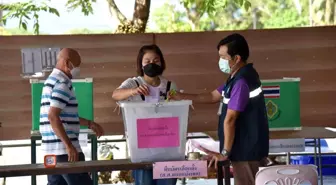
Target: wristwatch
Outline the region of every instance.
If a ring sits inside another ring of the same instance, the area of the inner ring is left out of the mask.
[[[221,153],[222,155],[228,157],[230,154],[230,152],[225,149],[223,149]]]

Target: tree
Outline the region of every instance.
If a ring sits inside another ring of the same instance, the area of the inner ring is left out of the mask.
[[[232,1],[210,0],[181,0],[180,2],[184,9],[185,10],[178,10],[175,5],[171,4],[167,1],[164,5],[154,11],[151,19],[156,23],[156,28],[148,31],[160,32],[164,32],[197,31],[208,31],[215,30],[218,26],[215,20],[218,19],[215,15],[222,10],[233,4],[237,7],[245,9],[249,9],[251,5],[249,1],[242,1],[238,0]]]
[[[187,13],[182,11],[178,10],[175,5],[166,2],[164,5],[154,10],[152,14],[151,19],[155,24],[155,28],[150,30],[148,28],[148,31],[153,32],[167,32],[165,33],[174,32],[184,32],[193,31],[191,24],[189,24],[187,17]]]
[[[32,1],[24,2],[20,2],[9,4],[0,4],[0,9],[7,12],[2,18],[0,22],[2,22],[5,26],[8,19],[17,18],[19,19],[19,28],[24,28],[22,29],[27,30],[28,22],[28,20],[33,19],[34,21],[33,30],[34,28],[34,33],[38,35],[39,33],[39,17],[38,13],[43,12],[48,12],[55,15],[59,16],[59,12],[55,8],[48,6],[46,2],[41,2],[43,3],[38,4],[31,0]]]
[[[308,17],[309,13],[308,4],[300,5],[301,9],[296,9],[293,0],[279,0],[275,1],[265,0],[250,0],[252,6],[248,9],[242,8],[240,5],[234,2],[230,2],[226,3],[225,8],[217,9],[219,10],[212,13],[206,13],[199,20],[200,23],[198,27],[194,29],[187,16],[187,12],[182,10],[177,10],[174,6],[167,3],[162,7],[153,12],[154,15],[153,20],[157,27],[154,31],[161,32],[191,31],[204,31],[216,29],[217,30],[234,30],[255,29],[276,28],[299,27],[308,25],[309,21]],[[174,14],[170,13],[174,11]]]
[[[336,4],[335,0],[314,0],[312,3],[311,7],[312,9],[312,20],[313,25],[318,25],[316,26],[323,25],[331,25],[336,24]]]
[[[331,25],[336,24],[336,1],[334,0],[311,0],[307,1],[299,0],[292,0],[298,7],[305,6],[310,10],[309,12],[310,26],[329,25]]]
[[[213,17],[215,13],[219,10],[224,9],[229,3],[234,4],[239,7],[243,7],[246,11],[247,10],[251,7],[251,5],[250,1],[244,0],[236,0],[232,1],[228,0],[180,0],[183,5],[187,13],[187,16],[189,20],[192,25],[192,29],[196,31],[201,31],[203,25],[203,30],[204,28],[204,21],[208,23],[211,23],[209,17]],[[207,20],[203,19],[205,18],[209,18]]]
[[[132,20],[127,20],[127,19],[121,12],[115,3],[114,0],[107,0],[110,6],[110,10],[111,14],[117,17],[120,23],[118,27],[116,32],[119,33],[141,33],[145,32],[150,12],[150,8],[151,0],[135,0],[135,2],[133,16]]]
[[[7,19],[15,18],[19,18],[19,26],[26,30],[27,30],[27,21],[34,18],[34,30],[35,34],[39,34],[39,28],[38,13],[43,11],[51,13],[59,16],[59,12],[54,8],[47,5],[46,0],[38,4],[32,0],[24,3],[11,3],[13,4],[0,5],[0,9],[4,9],[7,13],[3,17],[2,21],[5,25]],[[120,23],[120,25],[117,30],[118,33],[135,33],[144,32],[146,27],[149,16],[150,0],[135,0],[133,19],[128,21],[125,16],[121,12],[117,6],[114,0],[107,0],[111,14],[117,17]],[[70,10],[80,8],[84,15],[88,15],[93,13],[92,3],[96,3],[96,0],[67,0],[66,7]]]
[[[124,15],[119,9],[114,0],[107,0],[110,12],[110,13],[118,19],[120,23],[116,32],[119,33],[141,33],[145,32],[148,20],[150,13],[150,8],[151,0],[135,0],[134,7],[133,16],[131,20],[127,20],[127,19]],[[7,12],[2,20],[5,24],[7,19],[15,18],[19,18],[19,26],[27,30],[27,20],[34,19],[34,31],[37,35],[39,31],[38,12],[45,11],[59,16],[58,11],[54,8],[47,5],[47,0],[45,0],[38,4],[32,0],[26,3],[15,3],[4,5],[0,5],[0,9],[2,8]],[[229,0],[179,0],[189,11],[188,16],[195,28],[200,26],[200,22],[198,18],[206,14],[210,14],[216,10],[217,8],[224,7]],[[96,2],[96,0],[68,0],[66,5],[69,10],[80,8],[84,15],[88,15],[93,13],[92,4]],[[252,4],[247,0],[233,0],[238,4],[247,8]]]
[[[262,16],[260,19],[263,25],[263,28],[282,28],[299,27],[308,26],[309,24],[309,9],[307,5],[301,5],[301,10],[296,8],[294,2],[291,0],[279,0],[281,1],[270,3],[268,4],[268,8],[270,11],[270,13]]]

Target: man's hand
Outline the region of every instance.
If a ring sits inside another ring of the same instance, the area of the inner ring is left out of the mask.
[[[213,164],[214,162],[215,169],[217,169],[217,165],[219,161],[224,161],[228,160],[228,157],[226,156],[222,156],[224,155],[218,153],[215,155],[213,155],[211,160],[208,166],[209,169]]]
[[[73,162],[78,161],[78,153],[76,148],[71,144],[70,145],[66,147],[66,150],[68,154],[68,160],[69,162]]]
[[[104,135],[104,131],[102,127],[98,124],[94,122],[90,122],[89,125],[89,129],[92,129],[95,133],[98,138],[103,135]]]
[[[200,146],[200,149],[205,152],[205,153],[211,157],[211,160],[208,166],[209,169],[213,164],[214,163],[215,163],[214,166],[215,164],[215,169],[217,169],[217,165],[219,161],[224,161],[228,160],[228,156],[225,156],[219,153],[213,152]]]

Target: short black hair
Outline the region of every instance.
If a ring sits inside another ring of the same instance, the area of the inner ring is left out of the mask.
[[[138,76],[144,76],[144,73],[142,63],[143,58],[146,52],[150,51],[154,52],[159,56],[161,64],[162,72],[165,70],[166,66],[164,58],[161,50],[157,45],[153,44],[151,45],[145,45],[140,48],[137,58],[137,72]]]
[[[217,46],[217,50],[219,50],[221,46],[225,45],[228,49],[228,54],[232,57],[236,55],[238,55],[241,57],[242,61],[246,62],[249,57],[249,47],[247,42],[243,36],[237,33],[235,33],[226,37],[219,42]]]

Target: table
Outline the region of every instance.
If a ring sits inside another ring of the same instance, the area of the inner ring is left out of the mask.
[[[320,175],[321,173],[321,155],[320,138],[336,138],[336,132],[330,130],[330,129],[322,127],[304,127],[300,130],[290,131],[271,131],[270,134],[270,138],[273,139],[279,139],[302,138],[310,138],[315,139],[314,151],[315,163],[317,160],[317,153],[319,157],[319,161],[318,164],[315,164],[319,167]],[[32,148],[31,146],[32,154],[32,164],[36,164],[36,140],[40,140],[40,136],[39,133],[32,133]],[[91,139],[92,145],[91,144],[92,150],[92,159],[94,163],[97,158],[97,155],[95,151],[97,151],[97,139],[94,134],[88,134]],[[217,140],[217,131],[213,131],[209,132],[204,132],[207,134],[211,137]],[[33,185],[34,180],[36,185],[36,175],[32,175],[32,185]],[[97,178],[97,173],[96,172],[92,174],[96,176],[95,178]],[[321,185],[323,185],[323,178],[321,178]],[[230,184],[229,180],[226,180],[226,184]],[[96,169],[93,165],[92,170]],[[317,141],[318,144],[316,144],[316,139]],[[218,178],[221,179],[220,175]],[[109,168],[113,168],[111,167],[106,167]],[[106,170],[101,170],[104,171],[108,171]],[[111,163],[107,163],[107,165],[109,164]],[[39,166],[34,166],[37,167]],[[90,168],[89,171],[91,170]]]
[[[336,132],[331,129],[327,127],[302,127],[302,129],[300,130],[286,131],[270,131],[270,139],[292,139],[297,138],[314,139],[314,160],[315,164],[319,169],[319,173],[321,177],[320,180],[320,185],[323,185],[322,170],[321,152],[320,139],[323,138],[336,138]],[[217,131],[212,131],[210,132],[204,132],[207,134],[211,137],[216,140],[218,140]],[[288,153],[287,163],[288,162],[290,162],[290,153]],[[318,163],[317,161],[317,157],[319,158]]]
[[[327,127],[302,127],[302,129],[301,130],[285,131],[270,131],[270,139],[285,139],[304,138],[316,139],[323,138],[336,138],[336,132],[332,131]],[[212,138],[216,140],[218,140],[217,131],[206,131],[208,132],[203,132],[209,135]]]
[[[70,163],[58,163],[55,168],[45,168],[43,164],[30,164],[18,165],[0,166],[0,177],[9,177],[24,176],[57,174],[70,173],[98,172],[99,171],[115,171],[124,170],[147,169],[151,169],[154,164],[149,162],[139,163],[133,163],[128,159],[114,159],[116,160],[96,161],[85,161]],[[225,185],[230,185],[230,180],[229,163],[228,161],[223,165],[227,173],[225,173]],[[218,179],[221,179],[221,183],[218,185],[223,185],[223,172],[218,177]]]
[[[99,160],[91,161],[85,161],[70,163],[58,163],[55,168],[45,168],[43,164],[30,164],[18,165],[0,166],[0,177],[14,177],[18,176],[43,175],[55,174],[74,173],[92,172],[105,171],[131,170],[134,169],[148,169],[152,168],[152,163],[133,163],[127,159],[118,159],[114,160],[98,161]]]

